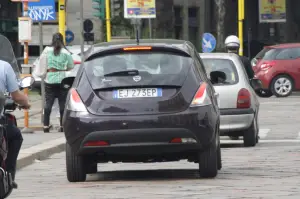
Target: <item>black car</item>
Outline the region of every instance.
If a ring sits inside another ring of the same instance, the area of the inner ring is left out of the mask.
[[[97,173],[97,163],[116,162],[152,162],[175,161],[186,159],[191,162],[199,163],[200,177],[211,178],[216,176],[221,167],[221,155],[219,135],[220,115],[217,103],[217,96],[211,83],[204,70],[203,64],[195,48],[190,42],[177,40],[142,40],[138,43],[133,40],[123,42],[112,42],[96,45],[102,50],[94,50],[81,65],[76,77],[65,78],[62,83],[63,88],[70,88],[67,99],[66,108],[63,119],[63,126],[67,142],[66,147],[66,155],[67,177],[70,182],[86,181],[86,174]]]

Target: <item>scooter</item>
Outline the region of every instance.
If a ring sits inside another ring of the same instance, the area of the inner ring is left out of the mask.
[[[5,168],[5,161],[7,157],[8,149],[6,138],[6,125],[10,122],[11,122],[17,126],[17,122],[16,117],[12,114],[10,113],[12,112],[17,109],[17,108],[22,109],[22,107],[18,105],[12,100],[10,95],[8,94],[1,93],[0,100],[1,119],[0,122],[0,199],[4,199],[6,198],[12,193],[13,189],[13,182],[12,178],[11,173],[7,172]],[[35,81],[34,78],[29,76],[24,78],[19,81],[19,86],[20,90],[22,90],[29,87],[33,85],[34,81]]]

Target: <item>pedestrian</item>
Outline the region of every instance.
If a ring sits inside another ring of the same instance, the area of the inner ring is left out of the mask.
[[[51,127],[50,124],[50,118],[51,112],[55,99],[57,98],[59,102],[60,122],[60,132],[63,132],[62,123],[62,119],[65,106],[66,98],[67,94],[67,90],[61,87],[61,81],[66,77],[66,72],[74,68],[74,65],[72,57],[70,53],[66,48],[63,41],[63,36],[59,33],[55,33],[52,39],[52,43],[51,47],[47,47],[43,52],[40,58],[38,66],[39,68],[35,69],[36,75],[44,78],[45,82],[45,90],[44,123],[44,132],[47,133],[49,132]]]
[[[238,54],[240,47],[240,42],[238,37],[234,35],[231,35],[226,38],[225,43],[226,51],[229,53],[233,53]],[[240,58],[247,73],[249,80],[253,79],[254,77],[254,72],[252,68],[250,60],[246,57],[244,56],[240,56]]]

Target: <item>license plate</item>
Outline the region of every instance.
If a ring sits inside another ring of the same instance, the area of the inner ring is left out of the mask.
[[[161,97],[162,95],[162,89],[160,88],[136,88],[134,89],[124,89],[114,90],[113,93],[113,97],[114,99],[127,98],[139,98],[156,97]]]

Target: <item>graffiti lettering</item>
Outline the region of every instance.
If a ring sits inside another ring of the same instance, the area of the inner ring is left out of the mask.
[[[45,21],[48,20],[55,20],[55,12],[51,9],[46,7],[44,8],[38,8],[30,9],[29,7],[29,15],[32,20],[36,21],[41,20]]]

